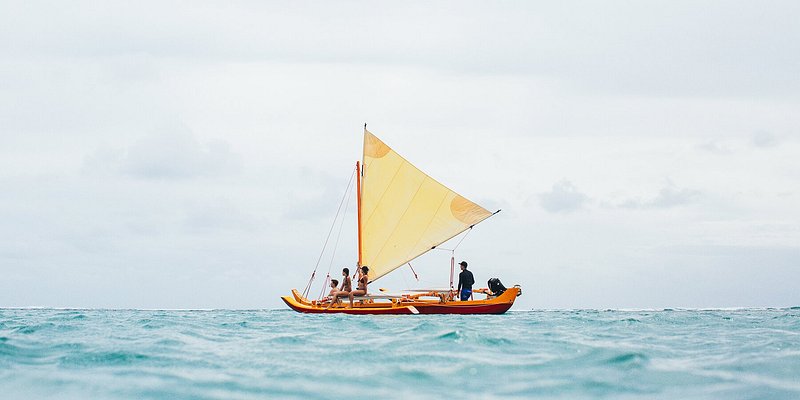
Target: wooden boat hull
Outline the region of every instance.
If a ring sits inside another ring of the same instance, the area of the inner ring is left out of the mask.
[[[512,307],[521,289],[517,287],[507,289],[505,293],[495,298],[483,300],[459,301],[452,301],[444,302],[437,300],[424,300],[418,299],[393,302],[356,303],[353,308],[335,307],[326,310],[323,306],[313,304],[301,295],[296,290],[292,290],[293,296],[282,296],[283,300],[292,310],[303,313],[333,313],[356,314],[461,314],[502,314]]]
[[[338,307],[334,307],[327,309],[323,306],[313,305],[309,302],[298,302],[295,297],[283,296],[282,299],[289,307],[295,311],[303,313],[328,314],[353,314],[357,315],[372,314],[397,315],[410,314],[414,314],[411,308],[405,305],[401,306],[397,306],[390,304],[370,307],[356,306],[352,308]]]

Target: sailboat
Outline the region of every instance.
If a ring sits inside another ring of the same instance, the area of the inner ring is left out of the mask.
[[[363,161],[357,161],[355,171],[356,183],[358,241],[358,266],[369,266],[368,276],[370,284],[469,229],[499,212],[492,212],[467,199],[430,177],[405,159],[368,130],[364,124]],[[451,271],[450,288],[409,291],[393,294],[381,292],[356,297],[352,308],[347,297],[336,304],[314,301],[306,297],[316,270],[303,293],[293,288],[291,296],[283,296],[282,300],[293,310],[303,313],[392,314],[501,314],[507,311],[522,292],[519,285],[494,291],[478,290],[485,298],[459,301],[453,287],[454,258],[451,258]]]

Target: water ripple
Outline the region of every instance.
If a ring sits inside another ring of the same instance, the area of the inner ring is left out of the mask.
[[[800,399],[800,388],[796,382],[800,361],[800,307],[768,310],[569,310],[512,312],[499,316],[399,316],[304,315],[286,311],[254,310],[172,311],[119,310],[28,310],[0,309],[0,386],[4,388],[3,399],[51,398],[158,399],[225,399],[367,397],[447,397],[675,399],[757,398]]]

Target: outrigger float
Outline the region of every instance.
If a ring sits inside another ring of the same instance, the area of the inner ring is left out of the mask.
[[[464,232],[499,212],[491,212],[451,190],[424,173],[406,160],[367,130],[364,125],[363,162],[357,162],[355,167],[358,229],[358,266],[369,266],[369,278],[371,283]],[[473,293],[486,295],[484,299],[458,301],[453,285],[455,259],[451,258],[450,289],[431,289],[389,293],[382,289],[380,294],[369,293],[364,296],[356,296],[352,308],[347,298],[329,307],[330,302],[307,299],[316,271],[316,267],[303,293],[293,288],[291,296],[283,296],[282,300],[293,310],[303,313],[390,314],[501,314],[506,312],[522,292],[519,284],[507,289],[501,284],[490,289],[478,289]],[[328,274],[325,285],[329,282]]]

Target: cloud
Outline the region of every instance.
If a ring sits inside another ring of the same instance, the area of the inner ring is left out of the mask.
[[[726,146],[722,145],[715,141],[708,141],[697,146],[698,149],[718,155],[724,155],[731,154],[731,150]]]
[[[344,198],[347,208],[345,208],[344,202],[340,211],[345,216],[355,204],[354,191],[355,193],[353,178],[348,182],[342,179],[338,179],[325,172],[316,171],[308,168],[300,168],[292,174],[292,180],[302,183],[302,191],[294,189],[286,193],[291,200],[291,206],[282,214],[285,218],[295,221],[314,221],[331,218],[336,214],[337,207]]]
[[[424,66],[440,70],[487,74],[524,74],[553,76],[579,87],[652,94],[744,95],[777,93],[794,97],[800,81],[793,79],[797,67],[797,30],[791,6],[767,7],[745,2],[734,6],[672,2],[653,4],[587,4],[578,9],[561,3],[488,3],[452,2],[450,7],[436,8],[386,3],[373,6],[361,4],[294,4],[290,7],[249,3],[245,7],[223,4],[194,7],[156,3],[159,13],[147,12],[152,8],[105,4],[84,8],[70,6],[41,8],[21,3],[0,14],[0,26],[7,26],[2,48],[9,57],[51,55],[105,58],[133,54],[206,62],[222,60],[350,63]]]
[[[263,219],[245,212],[232,202],[225,199],[218,199],[213,202],[190,208],[186,213],[183,220],[183,225],[187,232],[198,233],[207,233],[214,234],[220,231],[230,232],[231,231],[239,231],[252,233],[269,223]]]
[[[566,213],[578,210],[587,202],[588,196],[578,191],[572,183],[566,180],[554,184],[551,191],[539,194],[539,201],[541,206],[547,211],[553,213]]]
[[[666,185],[662,188],[656,196],[648,200],[632,199],[623,202],[619,207],[633,209],[660,208],[669,208],[689,204],[693,202],[699,198],[701,194],[699,191],[685,188],[681,189],[678,188],[669,180]]]
[[[753,134],[751,138],[750,143],[753,147],[761,148],[765,148],[774,147],[779,145],[779,139],[774,135],[769,132],[765,131],[758,131]]]
[[[83,172],[90,175],[103,174],[110,172],[142,179],[167,180],[175,180],[228,175],[239,172],[241,168],[241,157],[232,151],[227,142],[219,140],[201,143],[193,135],[184,133],[145,136],[124,150],[103,148],[84,158]]]
[[[507,210],[474,232],[460,249],[486,272],[551,289],[545,302],[524,296],[519,307],[671,304],[682,299],[657,287],[678,288],[691,274],[707,260],[677,254],[668,259],[645,251],[660,245],[753,244],[776,246],[800,243],[797,182],[800,177],[796,74],[799,57],[795,3],[766,7],[753,3],[731,5],[666,2],[631,6],[600,3],[579,9],[559,3],[451,3],[457,7],[411,5],[219,3],[191,6],[176,4],[43,4],[5,1],[0,10],[0,64],[0,256],[4,276],[25,278],[0,281],[0,305],[284,307],[276,294],[307,278],[286,265],[313,265],[345,190],[354,160],[360,158],[360,125],[366,121],[385,141],[432,176],[488,208],[493,202]],[[352,259],[356,238],[353,188],[343,225],[340,257]],[[689,304],[741,304],[738,287],[723,298],[701,290]],[[783,304],[797,295],[776,296],[768,287],[751,293],[763,303]],[[668,274],[630,278],[629,270],[650,271],[651,259],[659,260]],[[535,255],[535,270],[511,268],[522,253]],[[573,284],[591,270],[609,286]],[[760,256],[741,266],[759,277]],[[482,263],[473,249],[498,248]],[[577,280],[563,280],[563,267],[571,267]],[[631,288],[647,282],[659,283],[637,291]],[[676,185],[660,180],[675,176]]]

